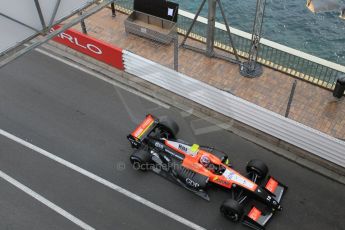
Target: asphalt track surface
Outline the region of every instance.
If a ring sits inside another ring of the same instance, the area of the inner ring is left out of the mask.
[[[283,201],[284,210],[273,217],[267,229],[345,229],[345,186],[333,181],[276,155],[227,131],[222,130],[206,121],[174,108],[164,107],[101,80],[77,69],[37,52],[32,52],[0,70],[0,128],[57,156],[132,192],[206,229],[248,229],[240,224],[234,224],[224,219],[219,212],[219,205],[230,195],[226,192],[218,189],[209,191],[211,201],[207,202],[178,186],[153,173],[144,173],[133,170],[128,160],[131,150],[125,136],[132,131],[148,112],[159,116],[170,116],[180,124],[180,138],[192,143],[214,146],[228,152],[236,169],[243,171],[247,161],[254,158],[260,158],[268,164],[271,174],[290,187]],[[0,136],[0,170],[86,223],[96,229],[190,229],[187,226],[95,181],[3,136]],[[31,197],[5,180],[0,178],[0,229],[43,229],[81,229],[77,225]]]

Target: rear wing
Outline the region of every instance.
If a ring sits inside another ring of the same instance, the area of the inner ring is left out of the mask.
[[[264,230],[268,222],[271,218],[275,212],[276,210],[267,209],[267,208],[264,210],[259,208],[253,205],[247,215],[245,215],[242,222],[243,224],[256,230]],[[288,188],[284,185],[275,179],[273,177],[269,176],[267,181],[266,181],[264,189],[271,195],[272,195],[279,204],[281,200]]]
[[[160,119],[156,118],[150,114],[148,114],[145,119],[141,122],[133,132],[127,136],[127,137],[131,144],[133,148],[138,148],[141,146],[142,142],[150,133],[156,126],[159,122],[159,120]]]

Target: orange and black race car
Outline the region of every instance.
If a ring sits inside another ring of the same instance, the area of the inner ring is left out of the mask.
[[[230,191],[231,197],[223,202],[220,208],[221,213],[227,218],[235,222],[242,221],[243,224],[258,230],[264,229],[267,223],[276,211],[281,211],[282,209],[280,202],[283,195],[287,189],[287,187],[271,176],[267,176],[268,170],[267,166],[260,160],[253,160],[249,161],[246,167],[247,174],[245,176],[236,171],[229,162],[227,154],[214,148],[195,144],[189,144],[176,138],[179,128],[175,122],[169,119],[159,119],[151,115],[147,115],[144,121],[127,137],[135,151],[130,155],[130,160],[134,168],[144,171],[150,170],[180,185],[207,200],[210,200],[206,190],[214,184]]]

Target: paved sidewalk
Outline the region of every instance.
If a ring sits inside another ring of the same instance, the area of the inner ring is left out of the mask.
[[[284,116],[294,78],[280,72],[264,67],[264,72],[263,76],[253,79],[242,77],[239,72],[239,66],[225,61],[213,58],[209,58],[201,54],[181,48],[179,51],[179,71],[189,76],[231,93],[246,100],[265,108],[280,114]],[[297,79],[298,82],[293,102],[291,108],[289,118],[333,136],[340,139],[345,139],[345,103],[344,99],[338,100],[332,96],[332,92],[306,82]],[[167,46],[133,35],[125,33],[124,22],[127,15],[117,12],[117,16],[112,18],[110,9],[103,9],[103,10],[85,20],[89,35],[105,41],[154,61],[166,66],[173,68],[173,45]],[[78,24],[74,29],[81,30]],[[180,43],[182,38],[180,35]]]

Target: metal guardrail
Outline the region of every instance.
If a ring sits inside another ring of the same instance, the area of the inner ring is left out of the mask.
[[[276,70],[307,81],[330,90],[334,88],[338,75],[345,73],[345,66],[340,65],[311,55],[271,41],[266,39],[261,39],[261,44],[258,61],[264,65]],[[242,31],[231,27],[231,32],[234,34],[233,38],[239,55],[244,58],[247,58],[251,42],[251,34]],[[216,23],[215,46],[226,51],[231,52],[234,50],[228,45],[229,43],[225,25],[220,23]],[[199,16],[195,26],[191,33],[190,37],[201,42],[206,42],[206,35],[207,31],[206,27],[207,23],[207,19]],[[195,15],[193,14],[179,9],[178,32],[185,35]],[[129,14],[132,10],[133,4],[133,0],[116,0],[116,6],[117,10]]]
[[[309,152],[342,167],[345,167],[345,142],[330,136],[311,128],[251,103],[211,86],[156,63],[127,51],[123,51],[123,58],[125,67],[125,71],[140,78],[199,104],[250,126]]]

